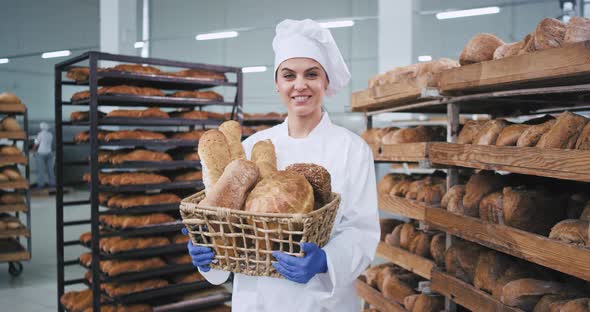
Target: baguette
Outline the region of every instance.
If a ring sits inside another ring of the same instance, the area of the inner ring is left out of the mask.
[[[219,130],[224,134],[229,145],[231,160],[242,159],[246,159],[245,153],[241,143],[241,139],[242,135],[241,126],[237,121],[230,120],[223,123],[219,126]]]
[[[251,160],[257,165],[260,170],[260,179],[266,178],[277,172],[277,159],[276,155],[275,148],[271,140],[263,140],[255,143],[252,149]]]
[[[209,130],[204,133],[201,138],[198,147],[198,154],[202,164],[203,180],[205,187],[205,191],[208,192],[217,182],[223,173],[226,166],[230,163],[231,159],[230,147],[225,136],[221,131],[213,129],[214,130]]]

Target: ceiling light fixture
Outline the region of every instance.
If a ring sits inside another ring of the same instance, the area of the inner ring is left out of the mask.
[[[250,67],[243,67],[242,69],[242,73],[251,73],[264,72],[268,69],[267,68],[266,66],[252,66]]]
[[[142,48],[146,45],[145,44],[143,41],[139,41],[134,43],[134,48]]]
[[[484,15],[500,13],[500,7],[495,6],[493,7],[487,7],[471,9],[463,10],[451,11],[441,12],[436,14],[436,18],[440,20],[447,19],[466,17]]]
[[[0,58],[0,64],[4,64],[9,63],[9,59],[7,58]]]
[[[420,55],[422,56],[418,56],[418,61],[421,62],[427,62],[432,60],[432,57],[429,55]]]
[[[332,28],[351,27],[355,25],[353,24],[355,24],[353,20],[344,20],[340,21],[322,22],[318,23],[321,24],[319,25],[325,28]]]
[[[45,59],[50,58],[63,57],[68,56],[72,53],[71,52],[70,50],[64,50],[60,51],[46,52],[41,55],[41,57]]]
[[[226,32],[220,32],[212,33],[200,34],[195,37],[196,40],[202,40],[221,39],[237,37],[239,33],[235,31],[228,31]]]

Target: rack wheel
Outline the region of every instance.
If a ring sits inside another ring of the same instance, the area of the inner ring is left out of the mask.
[[[21,262],[9,262],[9,274],[14,277],[15,277],[19,276],[22,272],[23,270],[23,266]]]

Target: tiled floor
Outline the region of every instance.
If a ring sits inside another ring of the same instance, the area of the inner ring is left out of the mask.
[[[57,311],[57,299],[56,234],[55,205],[55,197],[46,196],[42,197],[33,197],[32,204],[32,260],[28,262],[23,262],[23,272],[19,277],[13,278],[8,272],[8,263],[0,263],[0,306],[2,311],[29,311],[33,312],[48,311]],[[89,216],[87,207],[69,207],[65,214],[66,220],[81,219]],[[66,259],[74,259],[83,251],[78,247],[67,247],[66,252]],[[81,226],[66,232],[66,238],[72,239],[88,229]],[[81,277],[82,269],[72,266],[68,270],[70,277]],[[79,192],[71,194],[67,199],[83,199],[89,195]]]

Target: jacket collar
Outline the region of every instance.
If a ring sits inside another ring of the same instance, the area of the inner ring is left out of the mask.
[[[322,112],[322,117],[320,121],[316,127],[311,131],[307,137],[298,139],[307,139],[316,137],[320,135],[332,125],[332,124],[327,112],[323,111],[325,112]],[[298,140],[297,138],[293,138],[289,136],[288,131],[288,116],[281,125],[281,131],[282,135],[291,139]]]

